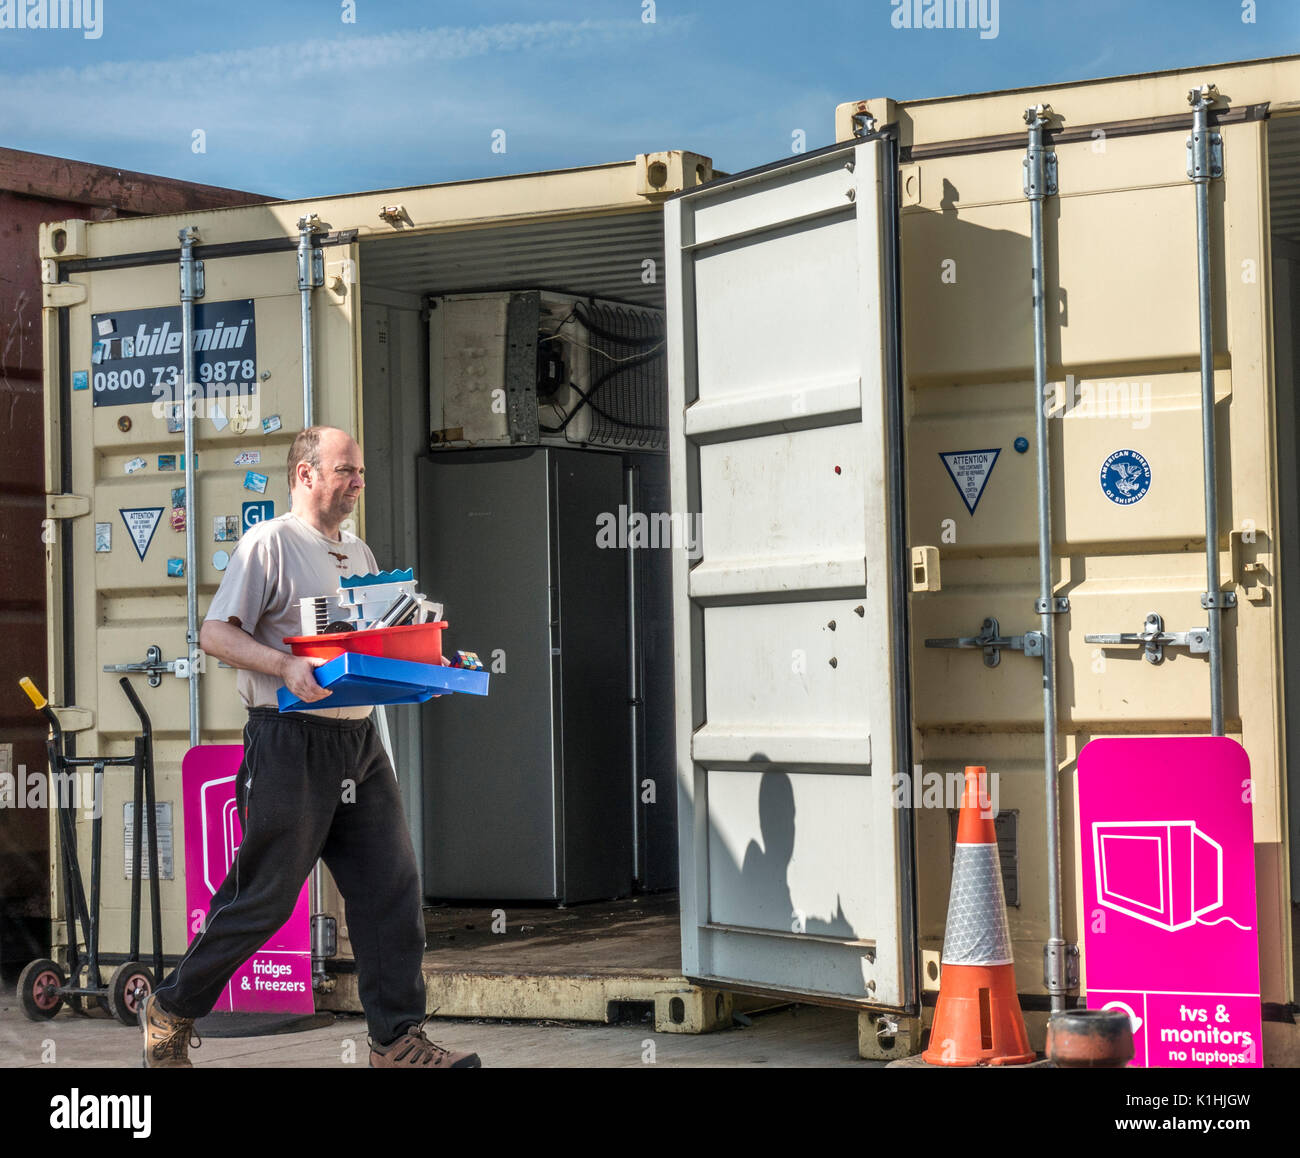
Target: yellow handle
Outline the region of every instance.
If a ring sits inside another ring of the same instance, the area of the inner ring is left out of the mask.
[[[46,700],[29,677],[22,677],[19,681],[20,685],[31,700],[36,709],[41,710],[48,704]]]

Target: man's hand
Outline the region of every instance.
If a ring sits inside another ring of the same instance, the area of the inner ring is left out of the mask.
[[[302,702],[309,703],[318,701],[332,695],[331,691],[322,687],[317,683],[314,673],[315,668],[327,662],[324,658],[284,654],[278,675],[290,691]]]
[[[259,643],[236,622],[205,620],[200,631],[200,646],[204,652],[226,662],[234,667],[258,671],[278,678],[303,702],[316,702],[332,694],[315,681],[314,668],[328,661],[318,657],[299,657]]]

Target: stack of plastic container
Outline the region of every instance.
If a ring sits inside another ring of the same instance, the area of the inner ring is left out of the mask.
[[[303,635],[284,639],[295,654],[329,660],[315,669],[316,681],[332,693],[322,700],[305,704],[284,687],[278,691],[280,711],[349,706],[416,703],[450,692],[487,695],[488,672],[446,665],[441,652],[442,607],[417,592],[412,569],[343,576],[336,599],[324,595],[301,600]]]

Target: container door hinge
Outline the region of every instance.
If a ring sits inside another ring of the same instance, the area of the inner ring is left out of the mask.
[[[1186,139],[1187,176],[1192,179],[1219,179],[1224,175],[1222,135],[1215,133],[1209,136],[1208,146],[1202,148],[1196,133]]]
[[[49,273],[43,268],[42,304],[44,308],[66,308],[81,304],[87,300],[87,290],[85,286],[70,282],[51,282],[47,280]],[[47,264],[54,268],[53,275],[57,279],[57,263],[49,259],[42,263],[43,267]]]
[[[1001,637],[998,619],[991,617],[984,619],[978,636],[972,637],[938,638],[924,640],[926,648],[978,648],[983,650],[985,666],[992,668],[1000,664],[1001,650],[1006,649],[1020,651],[1031,657],[1041,657],[1043,653],[1043,633],[1036,631],[1028,632],[1021,636]]]
[[[1049,941],[1044,947],[1044,985],[1050,994],[1065,993],[1079,989],[1079,945],[1057,941]]]
[[[70,519],[84,516],[90,513],[91,505],[88,495],[62,494],[46,494],[46,518],[51,519]]]
[[[64,732],[77,732],[91,729],[94,725],[94,714],[92,710],[76,706],[68,706],[58,707],[50,704],[58,719],[60,727]]]
[[[1041,130],[1048,128],[1052,122],[1054,115],[1051,104],[1044,104],[1025,110],[1024,121],[1035,133],[1035,143],[1031,144],[1022,162],[1024,195],[1032,200],[1059,194],[1057,156],[1053,149],[1041,143]]]
[[[149,686],[156,688],[161,685],[163,672],[170,672],[180,679],[188,679],[192,667],[200,673],[204,673],[206,656],[202,650],[196,648],[190,656],[167,661],[162,660],[161,648],[152,644],[147,650],[145,660],[141,662],[111,665],[104,665],[103,670],[107,672],[136,673],[147,673]]]
[[[311,239],[317,234],[327,229],[317,214],[309,214],[299,218],[297,224],[300,236],[300,243],[298,251],[298,287],[300,291],[313,289],[324,284],[325,278],[325,265],[324,254],[320,247],[311,244]]]
[[[1182,632],[1165,632],[1162,616],[1151,612],[1146,618],[1142,632],[1110,634],[1085,634],[1085,642],[1106,645],[1125,645],[1142,644],[1145,649],[1144,659],[1153,664],[1163,663],[1165,646],[1187,647],[1192,654],[1209,653],[1209,627],[1197,628]]]
[[[1205,181],[1222,178],[1224,171],[1224,156],[1222,135],[1208,129],[1208,110],[1212,110],[1223,99],[1216,85],[1204,84],[1188,92],[1188,103],[1196,110],[1207,109],[1206,127],[1202,132],[1195,131],[1186,140],[1186,175],[1194,181]]]
[[[179,267],[180,297],[181,302],[199,299],[205,297],[205,274],[203,261],[185,257],[186,253],[193,253],[183,249]],[[192,226],[188,226],[178,231],[178,237],[183,246],[187,243],[198,244],[200,240],[198,228]]]

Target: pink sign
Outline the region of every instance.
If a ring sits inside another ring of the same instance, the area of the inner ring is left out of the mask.
[[[233,862],[242,834],[235,802],[235,781],[243,756],[243,745],[205,745],[189,749],[182,761],[182,793],[185,833],[187,906],[191,941],[206,918],[212,899]],[[214,1010],[223,1011],[314,1013],[311,969],[308,890],[305,882],[291,918],[235,973]]]
[[[1250,767],[1247,755],[1237,742],[1221,737],[1103,738],[1086,745],[1078,759],[1087,1007],[1124,1009],[1134,1026],[1135,1065],[1180,1068],[1261,1067],[1261,1014]]]

